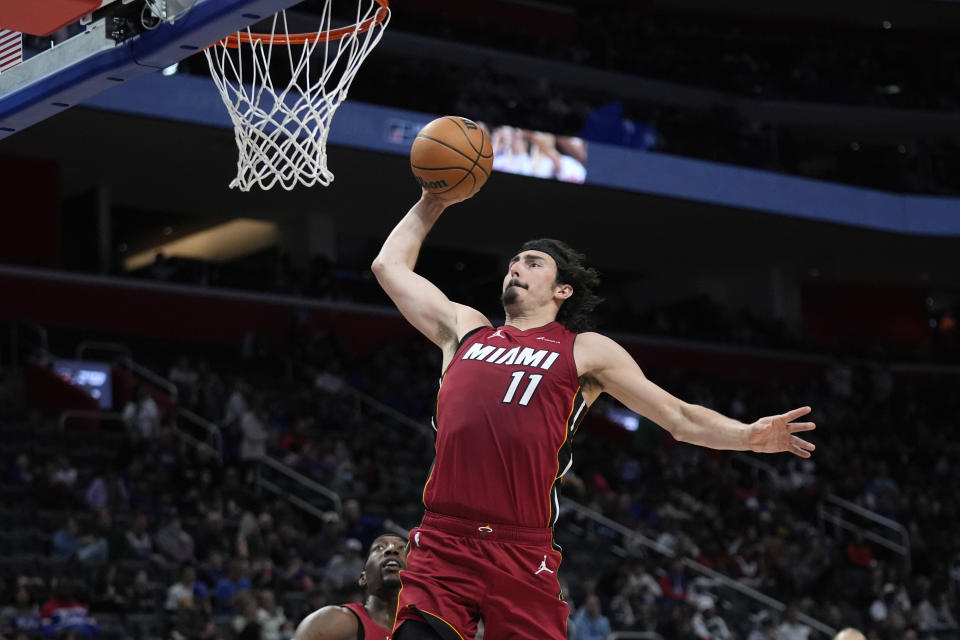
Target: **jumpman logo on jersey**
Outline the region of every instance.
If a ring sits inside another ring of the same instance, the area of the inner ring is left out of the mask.
[[[490,339],[497,337],[505,338],[507,337],[506,335],[502,333],[502,328],[498,328],[494,333],[487,337]]]
[[[549,569],[546,564],[546,560],[547,556],[545,554],[539,568],[535,571],[535,575],[539,575],[540,573],[545,571],[552,574],[555,572]]]

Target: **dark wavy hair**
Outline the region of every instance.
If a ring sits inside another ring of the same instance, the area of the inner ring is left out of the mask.
[[[557,320],[569,330],[579,333],[593,328],[593,310],[604,300],[594,292],[601,282],[598,271],[585,265],[585,255],[575,250],[565,243],[556,239],[542,238],[525,242],[518,253],[530,250],[541,251],[551,256],[557,264],[556,284],[569,284],[573,289],[573,295],[563,302],[558,312]]]

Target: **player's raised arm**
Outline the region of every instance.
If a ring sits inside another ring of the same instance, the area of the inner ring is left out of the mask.
[[[490,324],[477,310],[451,302],[441,290],[428,280],[413,271],[424,239],[445,209],[454,201],[442,199],[424,191],[422,197],[409,211],[388,236],[372,265],[372,270],[381,286],[407,320],[429,339],[446,352],[455,349],[462,333],[478,326]]]
[[[715,411],[680,400],[647,379],[635,361],[625,349],[611,339],[596,333],[579,334],[575,348],[575,357],[579,372],[592,399],[602,392],[607,392],[634,411],[646,417],[669,431],[677,440],[716,449],[735,450],[748,450],[765,453],[788,452],[807,459],[816,447],[811,443],[798,437],[794,433],[815,429],[814,423],[793,421],[811,412],[809,407],[802,407],[780,415],[765,417],[749,425],[727,417]]]

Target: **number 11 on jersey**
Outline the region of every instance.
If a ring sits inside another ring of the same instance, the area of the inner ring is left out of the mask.
[[[522,406],[527,406],[543,376],[542,374],[529,374],[529,381],[522,395],[519,400],[518,404]],[[525,371],[516,371],[511,374],[512,378],[511,384],[507,390],[502,402],[508,404],[512,402],[517,391],[525,375]]]

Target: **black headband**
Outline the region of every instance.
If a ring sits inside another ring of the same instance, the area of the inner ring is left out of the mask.
[[[559,255],[548,243],[542,240],[532,240],[523,244],[518,254],[528,250],[535,250],[545,253],[554,259],[557,267],[557,276],[560,277],[561,272],[564,272],[567,265],[566,260]]]

